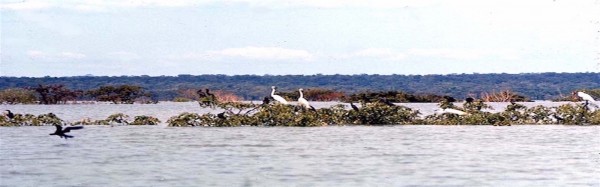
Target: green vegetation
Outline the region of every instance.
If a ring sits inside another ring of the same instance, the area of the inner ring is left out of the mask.
[[[51,113],[47,113],[49,114],[42,114],[37,116],[30,114],[15,114],[14,118],[10,119],[4,115],[0,116],[0,126],[34,126],[57,125],[61,125],[65,123],[62,119],[58,118],[55,114]]]
[[[297,126],[301,127],[335,125],[440,125],[493,125],[497,126],[510,125],[535,124],[595,125],[600,125],[600,110],[590,110],[583,104],[567,104],[556,107],[537,106],[530,108],[514,103],[509,104],[504,112],[496,113],[485,112],[481,109],[491,108],[480,100],[470,103],[465,103],[463,108],[454,106],[446,101],[440,103],[440,108],[450,108],[465,111],[469,114],[463,115],[448,113],[437,113],[420,118],[418,110],[396,105],[392,106],[379,102],[367,103],[357,110],[347,110],[344,105],[337,105],[327,108],[323,108],[312,111],[295,106],[278,104],[264,105],[241,103],[222,103],[217,105],[226,112],[215,115],[211,113],[204,114],[184,113],[170,118],[167,122],[170,126],[211,126],[218,127],[241,126]]]
[[[108,101],[112,102],[116,104],[132,104],[137,99],[143,97],[150,97],[150,93],[145,93],[142,87],[138,86],[128,85],[122,85],[118,86],[102,86],[97,89],[87,91],[87,94],[99,101]]]
[[[217,106],[225,112],[217,114],[208,113],[202,114],[186,112],[170,118],[166,123],[170,126],[178,127],[197,126],[224,127],[247,126],[290,126],[303,127],[337,125],[492,125],[497,126],[531,124],[596,125],[600,125],[600,109],[592,110],[583,103],[571,104],[566,104],[556,107],[537,106],[529,108],[517,103],[511,103],[504,111],[496,113],[481,111],[489,106],[479,100],[469,103],[465,103],[462,108],[445,101],[439,103],[440,108],[449,108],[464,111],[468,114],[442,113],[436,113],[421,117],[419,111],[404,106],[390,105],[380,102],[365,103],[361,108],[348,110],[345,106],[340,104],[314,111],[305,109],[297,106],[277,104],[258,104],[234,102],[218,103]],[[73,123],[67,122],[50,113],[37,116],[29,114],[15,114],[14,119],[9,119],[5,116],[0,116],[0,126],[36,126],[62,124],[85,125],[156,125],[162,122],[156,118],[149,116],[134,116],[134,121],[130,123],[128,115],[121,113],[110,115],[106,119],[93,121],[89,118]]]
[[[162,122],[157,118],[151,116],[147,116],[143,115],[141,116],[136,116],[134,117],[134,121],[128,125],[157,125]]]
[[[63,85],[62,84],[48,85],[42,85],[40,84],[36,87],[29,87],[28,89],[35,91],[39,96],[39,100],[40,104],[58,104],[65,103],[68,101],[74,101],[84,93],[79,90],[71,90]]]
[[[10,89],[0,90],[0,104],[31,104],[35,103],[37,99],[34,92],[33,91],[21,88],[8,88]]]

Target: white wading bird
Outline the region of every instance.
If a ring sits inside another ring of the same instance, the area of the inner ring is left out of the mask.
[[[573,95],[577,95],[580,98],[585,101],[584,107],[586,107],[586,110],[590,102],[592,102],[592,106],[597,107],[599,106],[593,103],[596,102],[593,97],[588,94],[587,94],[583,92],[573,92]]]
[[[303,91],[302,93],[303,89],[301,87],[299,90],[300,97],[298,99],[298,103],[302,106],[308,109],[315,111],[315,108],[309,104],[309,102],[304,98],[303,97]]]
[[[273,86],[272,87],[271,97],[282,104],[288,105],[289,103],[282,97],[278,95],[275,95],[276,88],[277,87]]]

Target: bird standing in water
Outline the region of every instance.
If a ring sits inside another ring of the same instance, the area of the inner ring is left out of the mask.
[[[57,130],[53,133],[49,134],[50,135],[56,135],[62,138],[68,139],[66,138],[73,138],[74,136],[64,134],[70,132],[70,130],[76,130],[84,128],[82,127],[84,126],[79,126],[67,127],[63,129],[61,125],[55,125],[56,129]]]

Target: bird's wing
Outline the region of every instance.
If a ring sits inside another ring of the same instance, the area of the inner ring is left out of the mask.
[[[581,92],[579,92],[576,94],[584,100],[595,102],[595,100],[588,94]]]
[[[64,128],[63,132],[66,133],[66,132],[70,132],[70,130],[76,130],[81,129],[84,127],[82,126],[75,126],[71,127],[68,127]]]
[[[273,98],[278,101],[282,103],[283,104],[288,104],[288,102],[282,97],[278,95],[272,95]]]
[[[62,130],[62,126],[58,125],[55,125],[56,129],[55,133],[60,133]]]
[[[300,104],[308,108],[310,107],[310,105],[307,100],[303,98],[299,98],[298,101]]]
[[[594,98],[589,95],[585,95],[587,96],[583,99],[593,102],[595,102]]]

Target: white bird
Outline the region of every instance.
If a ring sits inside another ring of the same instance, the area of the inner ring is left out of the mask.
[[[303,91],[302,93],[303,89],[301,88],[299,89],[300,97],[298,99],[298,103],[302,106],[308,109],[310,109],[314,111],[315,111],[315,108],[309,104],[309,102],[304,98],[303,97]]]
[[[445,108],[447,109],[442,109],[437,111],[438,114],[449,113],[460,115],[464,115],[468,114],[468,113],[455,109],[449,108]]]
[[[275,91],[276,87],[274,86],[272,86],[272,88],[271,97],[282,104],[286,104],[285,105],[289,104],[288,101],[287,101],[282,97],[278,95],[275,95]]]
[[[595,107],[596,108],[598,108],[598,105],[594,104],[595,101],[593,97],[588,94],[587,94],[583,92],[576,92],[578,93],[573,92],[573,95],[575,95],[575,94],[583,100],[585,101],[584,107],[587,109],[588,109],[588,105],[589,105],[591,101],[591,105]]]
[[[579,97],[585,101],[587,102],[585,103],[590,102],[595,102],[594,98],[590,96],[590,95],[583,92],[578,92],[576,93],[578,97]]]

